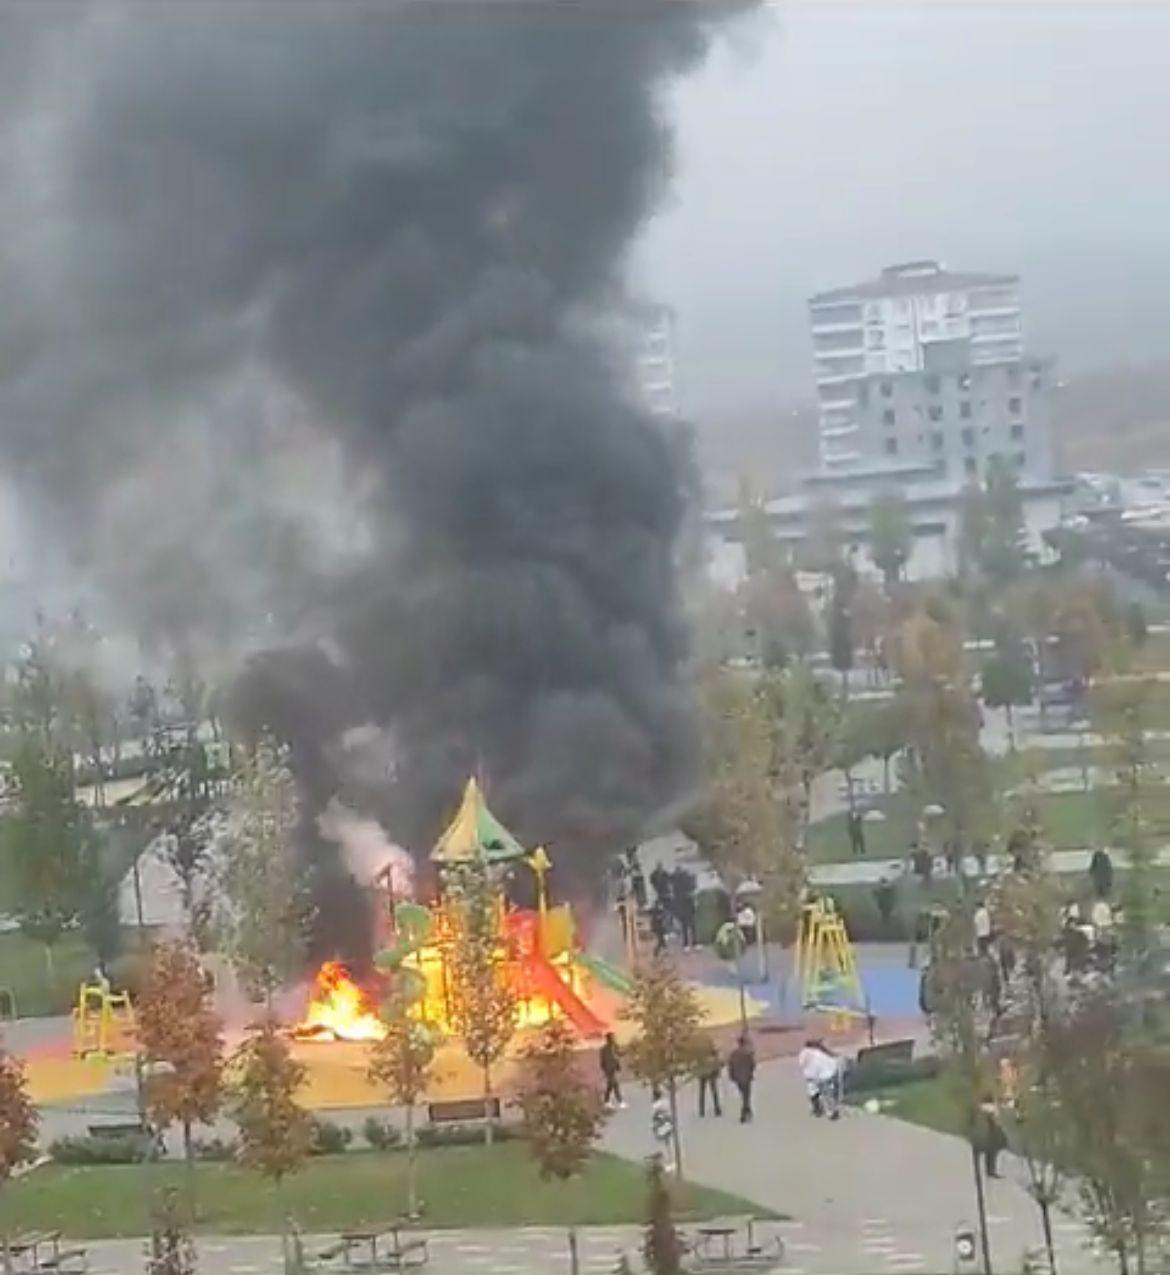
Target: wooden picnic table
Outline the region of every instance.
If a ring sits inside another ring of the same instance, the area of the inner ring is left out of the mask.
[[[699,1238],[696,1256],[703,1258],[718,1257],[722,1260],[730,1261],[733,1256],[733,1240],[738,1231],[738,1226],[700,1226],[697,1231]],[[721,1242],[721,1251],[716,1254],[711,1251],[717,1240]]]
[[[42,1267],[41,1248],[51,1247],[52,1251],[51,1260],[54,1266],[59,1262],[61,1233],[57,1231],[40,1231],[20,1234],[7,1240],[7,1248],[10,1255],[28,1263],[27,1270],[36,1271]]]
[[[408,1256],[418,1253],[419,1259],[415,1264],[422,1265],[427,1259],[426,1239],[420,1236],[403,1241],[401,1234],[409,1229],[409,1222],[397,1221],[369,1227],[347,1229],[340,1234],[341,1243],[344,1247],[342,1255],[346,1266],[373,1269],[402,1269]],[[368,1248],[368,1256],[354,1262],[354,1250]]]

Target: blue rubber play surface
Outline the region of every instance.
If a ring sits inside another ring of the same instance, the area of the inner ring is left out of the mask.
[[[860,975],[870,1012],[877,1017],[916,1018],[921,1016],[918,1001],[919,971],[891,962],[861,966]],[[786,1004],[784,997],[785,979],[775,977],[767,983],[747,982],[747,992],[752,998],[767,1004],[771,1012],[782,1017],[794,1015],[800,1007],[795,1003],[796,991],[790,987]],[[732,971],[720,970],[709,973],[702,981],[721,987],[737,987],[739,982]]]

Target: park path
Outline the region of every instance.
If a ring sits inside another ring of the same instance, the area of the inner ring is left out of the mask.
[[[733,1095],[725,1088],[723,1118],[699,1120],[690,1086],[680,1096],[680,1125],[686,1176],[694,1182],[732,1193],[791,1217],[784,1225],[790,1272],[823,1275],[876,1275],[953,1270],[955,1227],[976,1222],[976,1210],[969,1148],[962,1141],[900,1120],[847,1108],[839,1122],[812,1119],[794,1059],[782,1059],[759,1066],[754,1123],[739,1125]],[[1004,1178],[987,1184],[992,1258],[996,1271],[1019,1271],[1023,1253],[1043,1244],[1036,1209],[1018,1181],[1023,1168],[1006,1154],[1000,1163]],[[644,1093],[630,1093],[629,1106],[610,1122],[602,1145],[608,1150],[634,1160],[651,1153],[648,1101]],[[1108,1269],[1086,1248],[1087,1233],[1080,1223],[1059,1216],[1056,1234],[1060,1275],[1093,1275]]]

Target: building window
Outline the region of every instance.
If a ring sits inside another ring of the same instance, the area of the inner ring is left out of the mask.
[[[942,451],[944,446],[944,436],[942,432],[935,431],[931,436],[931,441],[934,452]]]
[[[1026,453],[1023,451],[1019,451],[1014,454],[1013,459],[1016,467],[1021,469],[1025,467],[1026,461]]]
[[[970,427],[961,429],[961,438],[962,442],[965,446],[970,447],[974,445],[974,430]]]
[[[1022,408],[1022,402],[1021,398],[1017,396],[1009,397],[1008,404],[1009,412],[1013,415],[1020,415]]]
[[[898,452],[898,440],[895,438],[886,438],[884,443],[886,455],[896,455]]]
[[[869,401],[869,386],[867,382],[862,382],[858,384],[857,393],[857,403],[863,407],[868,405]]]
[[[881,393],[882,397],[889,398],[893,396],[893,385],[891,381],[887,380],[883,380],[881,383]]]
[[[941,387],[941,381],[939,376],[931,374],[925,378],[925,383],[927,391],[932,394],[939,394]]]
[[[971,388],[972,380],[970,373],[962,373],[957,379],[957,383],[960,390],[967,391]]]
[[[959,413],[961,418],[966,419],[970,419],[972,415],[971,403],[965,400],[960,402],[960,409]]]
[[[932,422],[938,422],[942,420],[943,414],[943,410],[941,406],[934,405],[930,407],[928,412],[929,418]]]
[[[887,426],[893,426],[896,422],[896,415],[894,409],[884,409],[882,415],[883,424]]]
[[[971,456],[967,456],[964,461],[964,470],[969,475],[974,475],[977,471],[977,462],[975,457]]]
[[[1010,366],[1007,373],[1008,384],[1014,387],[1019,385],[1020,381],[1020,370],[1018,366]]]
[[[1013,424],[1011,427],[1011,438],[1016,441],[1022,440],[1024,436],[1024,426],[1021,424]]]

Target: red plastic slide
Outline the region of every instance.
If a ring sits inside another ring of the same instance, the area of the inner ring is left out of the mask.
[[[545,957],[534,953],[527,957],[525,963],[534,987],[551,1002],[559,1006],[574,1027],[582,1036],[591,1037],[604,1035],[604,1024],[560,977],[554,967]]]

